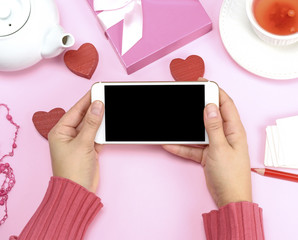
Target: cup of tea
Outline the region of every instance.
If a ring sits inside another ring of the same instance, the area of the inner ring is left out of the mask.
[[[298,0],[246,0],[246,10],[248,18],[251,24],[253,29],[258,36],[260,38],[267,43],[278,46],[286,46],[298,42]]]

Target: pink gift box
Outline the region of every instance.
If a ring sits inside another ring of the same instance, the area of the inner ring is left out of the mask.
[[[199,1],[197,0],[142,0],[143,10],[143,38],[138,42],[127,52],[121,56],[123,24],[123,20],[107,30],[106,34],[119,57],[128,74],[130,74],[140,69],[173,51],[196,39],[210,31],[212,28],[212,22]],[[87,0],[93,10],[94,12],[93,0]],[[96,16],[99,13],[95,11]]]

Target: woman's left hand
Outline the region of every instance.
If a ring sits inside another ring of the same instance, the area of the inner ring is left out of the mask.
[[[91,104],[91,95],[89,90],[88,93],[73,106],[60,120],[49,133],[48,137],[51,155],[53,175],[69,179],[81,185],[90,191],[95,193],[99,182],[99,169],[98,156],[101,150],[102,145],[94,143],[95,136],[103,118],[104,106],[102,102],[96,101]]]

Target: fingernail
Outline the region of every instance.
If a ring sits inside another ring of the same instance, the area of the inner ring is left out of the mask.
[[[208,119],[212,118],[216,118],[218,115],[218,109],[216,105],[214,104],[210,104],[206,106],[206,110],[207,116]]]
[[[103,103],[99,101],[96,101],[92,103],[91,109],[91,113],[97,116],[101,116],[100,115],[102,111],[103,105]]]

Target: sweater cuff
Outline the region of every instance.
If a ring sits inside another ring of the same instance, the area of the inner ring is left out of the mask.
[[[239,202],[235,203],[231,203],[222,207],[218,210],[214,210],[209,213],[203,215],[204,226],[207,240],[215,240],[219,239],[223,240],[227,239],[240,240],[261,240],[265,239],[264,236],[262,210],[257,204],[249,202]]]
[[[22,232],[18,239],[20,240],[25,239],[61,239],[65,240],[67,239],[78,240],[82,239],[89,225],[102,207],[101,200],[97,196],[78,184],[70,180],[58,177],[52,177],[49,184],[46,194],[41,204]]]

